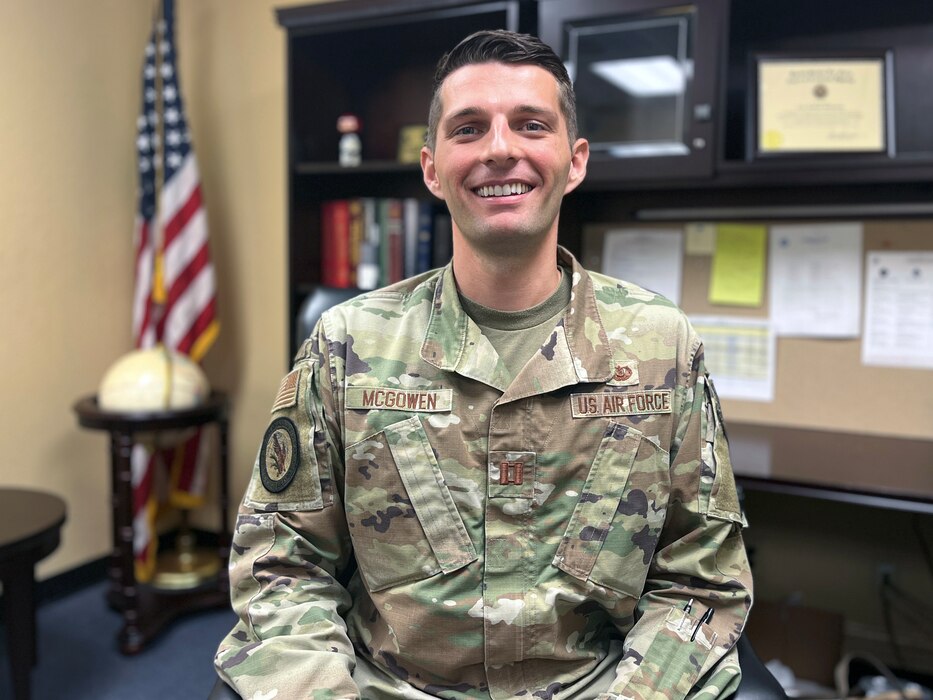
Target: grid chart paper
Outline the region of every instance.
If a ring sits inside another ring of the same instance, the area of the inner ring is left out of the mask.
[[[764,319],[746,319],[722,317],[698,317],[690,319],[704,342],[706,367],[712,377],[720,397],[761,401],[773,401],[774,393],[775,337],[769,322]]]

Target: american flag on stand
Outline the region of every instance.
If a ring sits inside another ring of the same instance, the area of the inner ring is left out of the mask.
[[[219,333],[214,272],[209,253],[206,213],[203,204],[198,170],[183,107],[176,69],[173,0],[164,0],[145,50],[142,110],[137,122],[137,157],[140,188],[135,226],[136,263],[133,308],[133,330],[135,346],[142,349],[160,345],[187,355],[199,363]],[[141,444],[134,445],[131,457],[134,495],[134,530],[137,580],[148,581],[154,571],[156,556],[155,520],[160,502],[154,474],[159,461],[169,464],[169,502],[177,507],[192,508],[201,504],[206,480],[206,446],[199,432],[173,450],[152,450]]]

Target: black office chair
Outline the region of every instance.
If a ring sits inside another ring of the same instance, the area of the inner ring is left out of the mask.
[[[738,652],[739,662],[742,673],[742,678],[738,689],[731,700],[786,700],[787,696],[783,688],[756,654],[747,635],[743,634],[739,639],[736,645]]]
[[[339,288],[320,286],[306,297],[299,308],[295,321],[295,339],[296,347],[292,348],[293,352],[297,352],[299,346],[310,334],[314,326],[324,311],[339,303],[346,301],[360,294],[362,290],[355,288]]]
[[[742,635],[737,642],[739,661],[743,676],[739,688],[730,700],[788,700],[782,687],[768,670],[755,653],[746,635]],[[323,312],[336,304],[351,299],[362,292],[357,289],[345,289],[325,287],[319,287],[305,299],[300,308],[296,322],[296,341],[299,345],[310,333]],[[240,696],[218,677],[208,700],[239,700]]]
[[[240,696],[222,680],[218,677],[207,700],[240,700]]]

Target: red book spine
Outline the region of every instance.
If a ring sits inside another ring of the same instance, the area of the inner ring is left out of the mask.
[[[323,285],[343,288],[352,286],[350,244],[350,217],[349,202],[345,200],[331,200],[322,203],[322,243],[321,280]]]

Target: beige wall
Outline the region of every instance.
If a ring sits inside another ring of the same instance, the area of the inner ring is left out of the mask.
[[[0,473],[0,485],[42,488],[65,497],[69,510],[61,548],[38,567],[41,579],[105,555],[110,549],[110,483],[107,436],[78,428],[71,406],[76,399],[94,391],[107,366],[131,347],[132,234],[136,185],[134,146],[143,48],[151,27],[155,0],[34,0],[0,3],[0,253]],[[285,364],[285,34],[276,22],[273,8],[290,3],[271,0],[177,0],[180,74],[196,151],[199,157],[219,287],[222,334],[204,364],[213,386],[229,391],[233,400],[232,461],[234,499],[243,491],[266,415]]]

